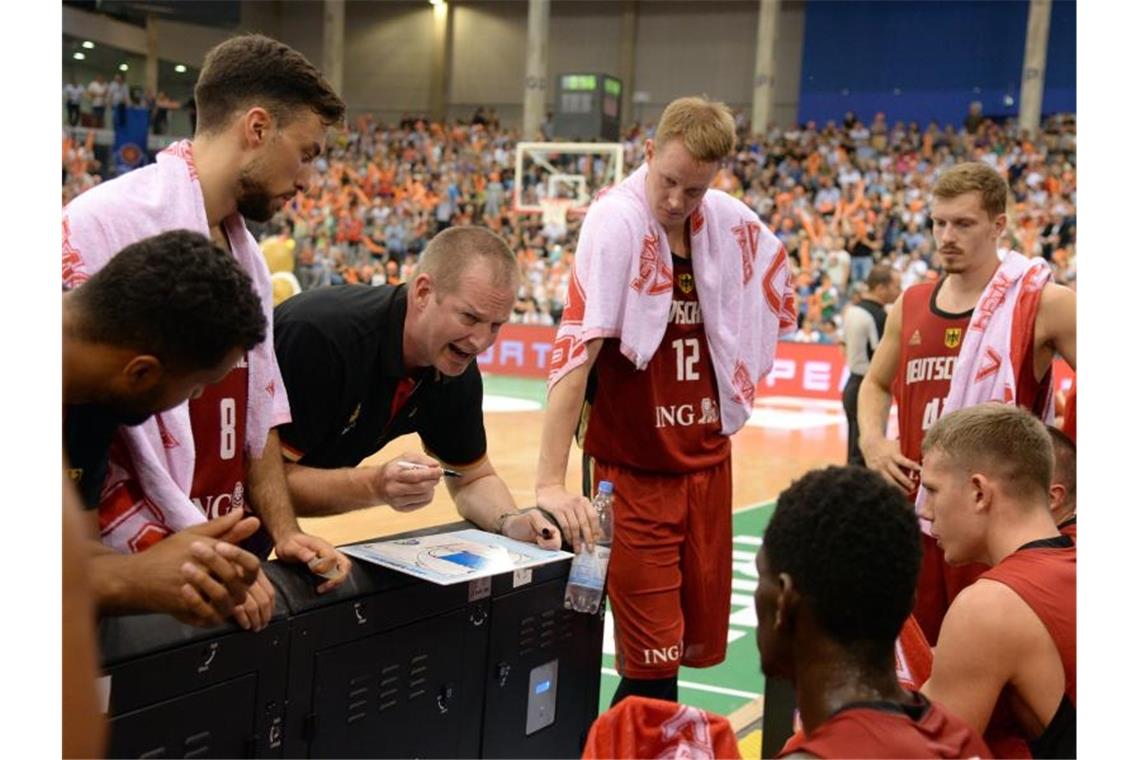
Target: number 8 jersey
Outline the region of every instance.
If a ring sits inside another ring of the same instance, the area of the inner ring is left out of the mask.
[[[202,509],[208,520],[227,514],[232,508],[243,508],[247,459],[244,450],[248,387],[248,362],[244,356],[219,383],[204,387],[202,395],[189,401],[189,410],[192,428],[194,432],[196,456],[193,481],[189,495]]]

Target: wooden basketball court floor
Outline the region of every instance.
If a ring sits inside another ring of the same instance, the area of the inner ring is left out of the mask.
[[[757,721],[762,709],[763,682],[755,642],[755,617],[751,602],[756,580],[752,562],[775,497],[794,479],[813,468],[844,462],[846,454],[846,422],[839,402],[819,402],[770,397],[758,399],[751,421],[733,437],[734,578],[727,661],[711,669],[681,669],[679,701],[733,717],[738,730]],[[545,387],[543,381],[484,375],[485,415],[489,458],[521,508],[534,504],[533,485],[541,432]],[[459,520],[445,485],[441,484],[431,505],[405,514],[384,506],[332,517],[301,520],[303,528],[338,545]],[[612,620],[607,616],[600,709],[606,709],[618,680],[613,661]],[[419,439],[413,435],[395,440],[362,464],[381,464],[407,451],[422,451]],[[581,481],[580,452],[575,444],[571,453],[566,483],[574,490]],[[759,752],[759,736],[752,732],[743,740],[756,745],[754,756]]]
[[[813,468],[844,462],[846,454],[846,424],[840,404],[779,398],[759,398],[751,422],[733,437],[733,510],[771,501],[795,478]],[[543,381],[485,375],[485,423],[488,440],[488,456],[521,508],[534,504],[534,478],[541,433],[545,388]],[[305,530],[318,534],[337,545],[459,520],[445,485],[441,484],[431,505],[413,512],[401,513],[387,507],[376,507],[331,517],[303,520]],[[423,451],[418,438],[412,434],[394,441],[361,464],[380,465],[406,451]],[[581,483],[581,452],[572,444],[567,481],[572,490]]]

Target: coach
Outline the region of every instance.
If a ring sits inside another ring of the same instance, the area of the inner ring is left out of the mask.
[[[274,312],[275,349],[291,403],[293,422],[280,428],[288,486],[298,514],[308,517],[337,514],[382,503],[404,512],[428,505],[446,468],[452,471],[446,482],[461,516],[485,529],[554,549],[562,543],[557,527],[535,509],[519,511],[505,483],[496,473],[488,457],[482,411],[482,381],[475,357],[492,345],[511,312],[520,280],[516,258],[502,239],[483,227],[464,227],[445,230],[428,243],[410,283],[375,287],[349,285],[309,290],[282,303]],[[409,452],[380,466],[355,466],[399,435],[418,433],[428,454]]]

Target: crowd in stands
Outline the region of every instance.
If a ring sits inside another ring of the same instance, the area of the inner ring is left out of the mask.
[[[831,343],[841,341],[843,308],[859,294],[872,264],[885,261],[901,272],[903,288],[940,273],[928,214],[929,191],[940,168],[963,160],[979,160],[991,164],[1008,178],[1012,194],[1010,221],[1001,248],[1041,256],[1052,264],[1057,282],[1076,287],[1076,199],[1075,116],[1051,116],[1032,140],[1019,132],[1014,118],[1002,124],[971,113],[962,126],[890,122],[880,112],[867,124],[849,112],[843,121],[750,135],[742,125],[738,153],[718,174],[713,185],[747,202],[784,243],[793,265],[801,315],[796,341]],[[580,216],[569,214],[565,224],[544,224],[541,215],[515,213],[512,202],[517,134],[481,112],[469,123],[433,123],[410,115],[394,125],[379,124],[366,114],[330,136],[328,152],[316,160],[317,178],[307,194],[297,196],[262,233],[263,245],[282,262],[290,262],[301,289],[341,283],[398,283],[409,278],[419,253],[434,234],[452,225],[483,224],[502,234],[516,250],[525,276],[515,309],[514,322],[557,325],[569,281]],[[64,148],[64,202],[97,181],[92,152],[68,138]],[[626,175],[643,162],[645,141],[652,128],[634,127],[623,137]],[[528,190],[535,178],[527,175],[521,179]]]

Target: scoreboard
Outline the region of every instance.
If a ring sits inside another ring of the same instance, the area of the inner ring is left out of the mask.
[[[556,98],[554,112],[554,139],[572,141],[587,141],[598,140],[616,142],[620,140],[622,83],[618,78],[602,73],[563,73],[557,77]]]

